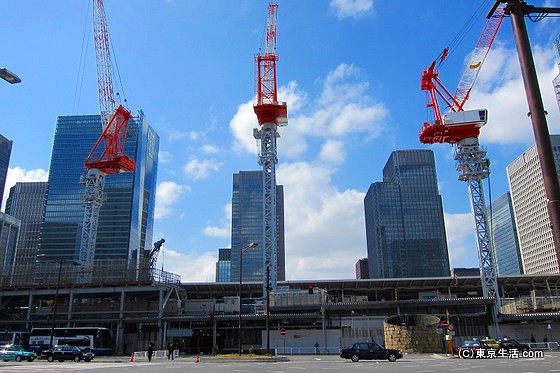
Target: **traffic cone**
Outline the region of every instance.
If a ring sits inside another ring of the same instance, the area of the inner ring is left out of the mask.
[[[195,363],[200,363],[200,355],[198,354],[197,353]]]
[[[134,362],[135,353],[133,351],[129,359],[129,362]]]

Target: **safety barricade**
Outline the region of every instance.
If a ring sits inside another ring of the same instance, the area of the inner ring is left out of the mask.
[[[147,351],[137,351],[133,352],[129,360],[129,362],[148,361]],[[152,361],[157,360],[163,360],[168,359],[168,351],[166,350],[154,350],[152,356]],[[179,350],[174,350],[173,353],[173,358],[177,358],[179,355]]]

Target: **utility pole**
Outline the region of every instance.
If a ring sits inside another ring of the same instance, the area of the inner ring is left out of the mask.
[[[552,13],[560,14],[560,8],[550,8],[534,7],[521,0],[497,0],[486,18],[492,17],[499,3],[506,3],[505,13],[510,15],[512,22],[514,36],[529,109],[528,115],[531,119],[535,140],[543,177],[543,181],[547,200],[547,207],[557,260],[560,268],[560,188],[546,117],[536,71],[524,17],[533,14],[538,14],[540,19],[544,15]]]

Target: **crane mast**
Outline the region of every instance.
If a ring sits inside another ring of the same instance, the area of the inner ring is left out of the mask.
[[[102,133],[87,158],[84,165],[88,173],[81,178],[80,182],[85,188],[84,197],[84,213],[79,254],[79,261],[82,266],[79,282],[86,283],[92,280],[94,257],[97,233],[99,214],[103,201],[105,175],[123,172],[130,172],[135,170],[135,161],[124,154],[124,149],[129,119],[132,118],[132,114],[121,105],[116,108],[111,68],[111,61],[109,37],[104,9],[103,0],[94,0],[93,12],[94,10],[94,35],[98,82],[98,89],[102,129]]]
[[[257,102],[253,107],[261,129],[255,128],[252,135],[260,142],[259,164],[263,170],[263,238],[264,242],[263,255],[263,294],[267,294],[267,284],[270,284],[270,289],[275,291],[277,283],[277,251],[278,241],[276,183],[277,145],[276,140],[279,136],[277,126],[287,126],[287,103],[277,101],[277,91],[276,62],[279,58],[276,54],[276,32],[278,4],[269,2],[266,31],[266,45],[264,54],[258,53],[255,58],[256,76],[256,92]]]
[[[419,136],[421,142],[426,144],[441,143],[448,143],[454,145],[455,151],[456,168],[459,174],[458,179],[467,182],[478,250],[478,256],[481,273],[483,296],[495,299],[494,322],[498,329],[497,315],[501,308],[497,276],[489,235],[487,213],[482,180],[489,177],[490,171],[489,166],[490,162],[486,156],[486,151],[480,148],[478,136],[481,128],[487,122],[487,110],[481,109],[464,111],[464,107],[482,65],[492,45],[504,17],[504,6],[500,6],[496,11],[496,16],[488,19],[481,35],[467,65],[454,96],[445,88],[439,79],[435,61],[422,73],[421,82],[421,89],[427,92],[427,101],[426,106],[432,109],[434,116],[433,122],[425,122]],[[450,111],[446,115],[441,114],[438,98],[442,99]],[[448,53],[445,49],[441,62]]]

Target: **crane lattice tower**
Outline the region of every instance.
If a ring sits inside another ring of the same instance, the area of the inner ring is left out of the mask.
[[[279,58],[276,54],[276,29],[278,4],[270,3],[268,7],[268,13],[266,31],[266,48],[264,54],[259,54],[255,57],[256,71],[257,103],[253,106],[261,129],[255,128],[253,132],[254,137],[260,142],[259,163],[262,167],[263,172],[263,245],[263,294],[267,294],[267,284],[270,284],[270,289],[275,291],[277,283],[277,258],[278,240],[276,186],[277,140],[279,136],[278,127],[287,125],[287,103],[278,101],[277,95],[276,62]]]

